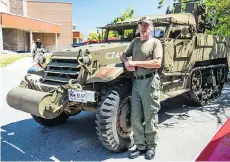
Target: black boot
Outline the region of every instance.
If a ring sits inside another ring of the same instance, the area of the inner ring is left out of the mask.
[[[146,153],[146,150],[140,150],[136,148],[136,149],[130,152],[129,154],[129,158],[132,159],[136,158],[140,155]]]
[[[152,160],[155,156],[155,150],[153,147],[152,149],[148,149],[145,155],[145,159],[150,160]]]

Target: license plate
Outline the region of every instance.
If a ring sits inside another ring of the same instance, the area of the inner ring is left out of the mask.
[[[72,89],[68,89],[68,96],[70,101],[78,102],[87,103],[88,101],[93,102],[95,102],[95,92],[91,91],[80,90]]]

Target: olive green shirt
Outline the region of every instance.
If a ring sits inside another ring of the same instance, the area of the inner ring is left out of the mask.
[[[158,58],[162,58],[163,51],[161,42],[157,39],[152,37],[150,39],[143,41],[140,40],[140,37],[136,37],[126,49],[125,48],[124,54],[127,58],[128,57],[132,56],[132,60],[135,61],[145,61],[152,60]],[[139,76],[144,75],[148,73],[150,73],[156,70],[157,69],[149,69],[140,67],[136,67],[136,71],[134,73],[135,76]]]

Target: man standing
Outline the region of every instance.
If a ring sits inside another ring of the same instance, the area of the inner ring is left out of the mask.
[[[45,48],[44,50],[43,45],[40,39],[37,39],[36,45],[38,50],[39,48],[40,50],[44,55],[45,51]]]
[[[37,40],[36,44],[37,48],[41,49],[42,47],[42,43],[39,38],[38,40],[37,38]]]
[[[157,72],[161,66],[161,62],[163,53],[162,44],[158,39],[152,37],[153,24],[149,17],[142,17],[138,22],[138,30],[140,34],[140,37],[136,37],[126,49],[124,53],[120,58],[123,63],[128,71],[134,71],[134,76],[132,94],[131,123],[134,134],[134,144],[136,145],[136,149],[130,152],[129,158],[134,158],[138,157],[141,153],[145,153],[145,159],[153,159],[155,155],[155,150],[157,143],[158,117],[158,112],[160,108],[160,78]],[[132,56],[132,61],[128,61],[127,57]]]

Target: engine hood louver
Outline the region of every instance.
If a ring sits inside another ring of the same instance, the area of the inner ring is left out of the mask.
[[[46,68],[44,72],[45,72],[44,79],[43,77],[44,81],[43,83],[59,85],[62,85],[68,83],[70,79],[77,79],[80,69],[79,65],[77,61],[77,57],[60,57],[52,56],[51,59],[50,63],[48,63]]]

